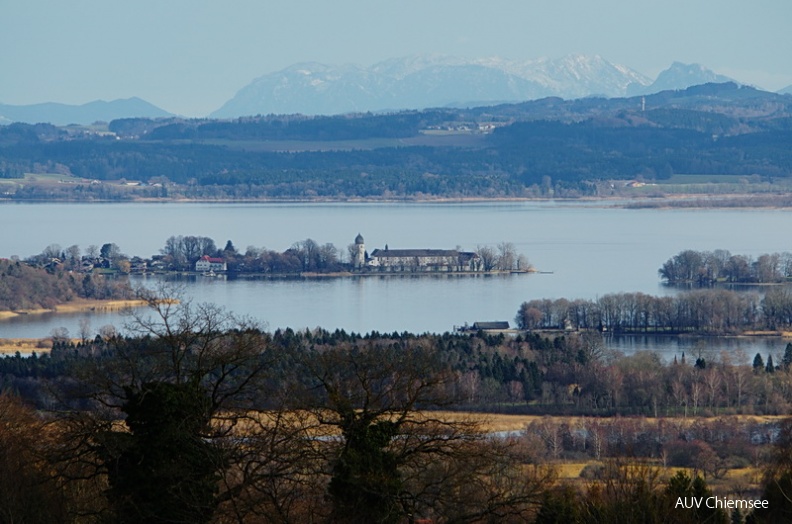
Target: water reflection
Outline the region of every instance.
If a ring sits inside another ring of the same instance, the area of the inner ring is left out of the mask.
[[[629,355],[641,351],[649,351],[658,353],[664,361],[669,362],[676,358],[681,361],[683,354],[689,363],[693,363],[697,358],[701,357],[709,361],[721,360],[725,358],[730,358],[732,363],[751,364],[756,353],[761,353],[765,361],[768,354],[772,354],[775,361],[780,361],[788,341],[780,337],[724,337],[702,336],[624,335],[606,335],[603,340],[607,348]]]

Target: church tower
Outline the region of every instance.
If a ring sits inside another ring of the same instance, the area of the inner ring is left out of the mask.
[[[355,239],[356,252],[354,258],[353,265],[355,269],[360,269],[364,267],[366,261],[364,240],[360,232]]]

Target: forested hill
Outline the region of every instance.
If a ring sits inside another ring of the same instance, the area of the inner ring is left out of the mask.
[[[445,196],[526,196],[540,188],[580,195],[594,191],[593,179],[662,179],[675,174],[790,177],[792,168],[792,98],[733,84],[709,84],[642,97],[613,99],[593,98],[568,101],[552,98],[518,104],[460,110],[442,109],[381,114],[361,114],[330,117],[260,116],[233,120],[125,119],[111,122],[107,134],[76,128],[16,124],[0,128],[0,178],[13,179],[28,173],[59,173],[96,181],[120,180],[159,181],[163,189],[144,196],[263,198],[315,198]],[[41,188],[20,185],[4,193],[5,198],[55,198],[67,192],[73,197],[123,198],[105,187]]]

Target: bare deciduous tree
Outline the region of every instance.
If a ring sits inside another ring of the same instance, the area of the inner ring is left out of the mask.
[[[498,263],[498,259],[497,254],[495,250],[488,246],[477,246],[476,253],[479,257],[481,261],[482,267],[484,271],[491,271],[496,268]]]

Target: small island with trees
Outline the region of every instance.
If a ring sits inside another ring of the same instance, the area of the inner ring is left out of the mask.
[[[669,285],[690,285],[699,287],[710,286],[719,283],[742,284],[763,284],[780,283],[792,281],[792,253],[786,252],[782,253],[762,254],[755,259],[746,255],[734,255],[726,250],[719,249],[711,251],[684,250],[664,263],[658,271],[659,276]]]
[[[524,255],[517,253],[513,244],[501,241],[496,247],[480,246],[474,251],[430,249],[374,249],[370,255],[366,250],[362,235],[358,234],[354,242],[348,246],[346,260],[332,243],[321,244],[309,238],[295,243],[283,252],[250,246],[243,252],[238,251],[230,240],[219,250],[212,238],[201,236],[170,236],[159,253],[148,258],[125,255],[116,243],[105,243],[100,247],[91,244],[84,252],[77,244],[64,249],[58,244],[50,244],[41,253],[25,258],[0,259],[0,319],[32,313],[123,308],[142,305],[126,276],[132,274],[189,274],[259,278],[341,277],[410,274],[424,275],[441,274],[470,275],[525,273],[532,272],[533,268]]]
[[[517,252],[513,243],[501,242],[494,247],[479,245],[475,251],[464,251],[460,248],[452,249],[390,249],[388,245],[368,253],[362,235],[358,234],[354,242],[348,245],[345,254],[332,243],[322,244],[310,238],[296,242],[283,252],[250,246],[243,252],[238,250],[230,239],[221,250],[212,238],[201,236],[170,236],[159,253],[148,258],[124,255],[116,244],[108,243],[99,248],[90,245],[82,256],[79,246],[72,246],[64,250],[57,244],[50,245],[41,254],[29,257],[23,262],[34,267],[56,271],[60,269],[73,272],[122,274],[139,273],[206,273],[258,277],[356,276],[412,273],[421,274],[451,273],[456,274],[509,273],[525,273],[535,271],[526,256]]]

